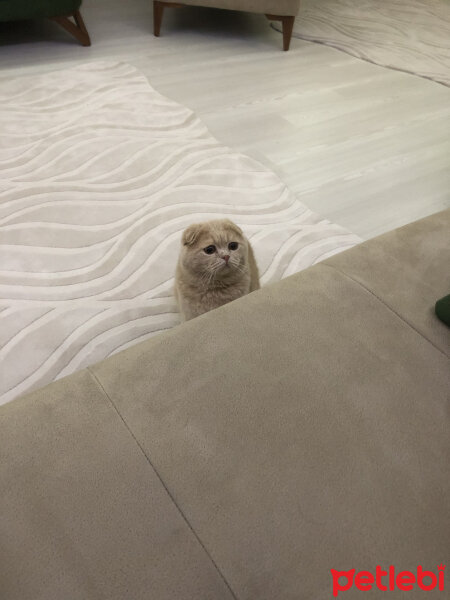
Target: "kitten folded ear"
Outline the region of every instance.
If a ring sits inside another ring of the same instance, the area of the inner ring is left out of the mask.
[[[192,224],[186,229],[184,231],[182,235],[182,244],[186,246],[190,246],[194,244],[198,238],[202,230],[202,224]]]
[[[235,223],[228,219],[224,219],[223,221],[224,227],[233,232],[243,237],[244,237],[243,231]]]

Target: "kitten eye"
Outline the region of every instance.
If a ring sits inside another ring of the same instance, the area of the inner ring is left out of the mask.
[[[234,251],[238,249],[238,243],[236,242],[232,242],[228,244],[228,249],[232,251]]]
[[[204,248],[204,252],[209,255],[211,255],[215,253],[216,251],[216,247],[213,245],[207,246],[209,247]]]

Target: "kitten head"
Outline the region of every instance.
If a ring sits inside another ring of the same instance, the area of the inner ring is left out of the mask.
[[[241,229],[229,219],[220,219],[189,226],[183,233],[180,260],[182,267],[193,276],[197,277],[206,285],[219,281],[226,281],[240,279],[248,270],[248,243]]]

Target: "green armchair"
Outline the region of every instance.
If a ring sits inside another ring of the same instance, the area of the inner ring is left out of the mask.
[[[9,21],[24,20],[38,18],[48,18],[54,21],[62,27],[78,40],[84,46],[91,46],[90,38],[79,10],[81,5],[82,0],[0,0],[0,21]]]

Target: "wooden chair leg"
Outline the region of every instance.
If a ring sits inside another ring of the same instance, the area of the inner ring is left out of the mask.
[[[163,18],[164,8],[176,8],[184,6],[182,3],[170,2],[159,0],[154,0],[153,5],[154,32],[155,37],[159,37]]]
[[[290,44],[295,20],[295,16],[285,16],[282,22],[283,30],[283,47],[284,51],[288,51],[290,47]]]
[[[154,0],[153,5],[154,30],[154,36],[159,37],[161,28],[162,21],[164,10],[164,3],[158,0]]]
[[[290,46],[295,19],[295,16],[285,16],[266,14],[266,17],[270,20],[275,21],[279,21],[282,23],[283,37],[283,47],[284,51],[288,51]]]
[[[51,19],[63,28],[80,42],[84,46],[90,46],[91,44],[90,38],[82,17],[80,11],[76,11],[70,15],[64,16],[52,17]],[[70,20],[70,17],[73,17],[75,23]]]

